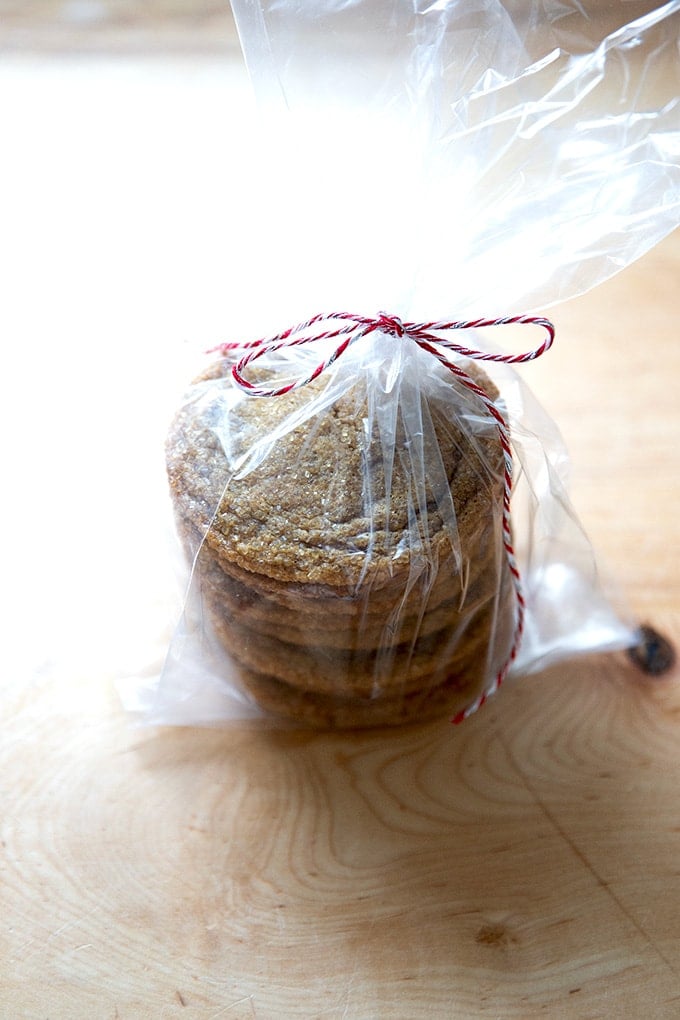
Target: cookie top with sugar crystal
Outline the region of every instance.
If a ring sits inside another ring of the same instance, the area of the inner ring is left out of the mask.
[[[178,519],[202,534],[218,561],[285,583],[328,586],[340,592],[366,583],[378,589],[400,575],[406,576],[420,563],[436,564],[457,546],[463,557],[498,511],[502,490],[502,456],[498,437],[480,401],[451,380],[450,401],[430,400],[425,392],[412,392],[407,415],[401,414],[398,397],[394,409],[375,403],[392,399],[390,395],[371,393],[369,380],[358,378],[331,403],[313,414],[314,402],[324,398],[325,377],[277,398],[235,396],[229,375],[231,361],[221,358],[199,377],[171,426],[166,449],[170,485]],[[467,364],[465,370],[493,401],[499,394],[479,366]],[[262,458],[244,469],[242,459],[255,444]]]

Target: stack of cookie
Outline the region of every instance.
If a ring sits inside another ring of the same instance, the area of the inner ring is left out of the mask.
[[[445,408],[423,404],[419,411],[424,426],[413,433],[396,414],[389,442],[370,404],[365,381],[352,385],[311,417],[306,408],[325,390],[324,378],[279,398],[248,398],[236,393],[229,377],[230,363],[223,358],[195,382],[192,393],[172,424],[167,445],[168,474],[179,529],[194,570],[208,624],[225,651],[225,677],[271,715],[319,727],[369,727],[424,719],[468,704],[506,657],[513,633],[514,596],[500,538],[502,495],[502,456],[497,434],[477,408],[478,431],[473,435]],[[498,394],[484,373],[473,365],[465,368],[494,401]]]

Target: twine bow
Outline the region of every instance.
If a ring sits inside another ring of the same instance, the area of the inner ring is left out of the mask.
[[[345,312],[332,312],[317,315],[274,336],[243,343],[224,343],[213,349],[223,354],[245,352],[232,368],[232,375],[237,385],[249,396],[272,397],[283,395],[310,383],[330,367],[353,343],[376,331],[401,339],[407,337],[433,356],[481,401],[496,425],[504,460],[504,483],[502,525],[503,545],[514,588],[517,610],[512,646],[503,666],[479,696],[453,717],[452,722],[457,725],[478,710],[498,689],[506,677],[517,655],[522,639],[526,606],[521,578],[514,551],[510,521],[510,506],[513,482],[513,467],[509,428],[504,416],[485,392],[447,353],[479,361],[518,364],[534,360],[551,348],[555,335],[554,325],[545,318],[525,315],[490,319],[432,321],[416,323],[403,321],[398,317],[382,312],[374,319]],[[343,338],[333,352],[308,375],[276,388],[260,388],[243,374],[247,366],[264,355],[286,348],[316,343],[336,338]],[[545,336],[541,345],[519,354],[501,354],[489,353],[454,342],[448,334],[457,331],[514,324],[538,326],[544,330]]]

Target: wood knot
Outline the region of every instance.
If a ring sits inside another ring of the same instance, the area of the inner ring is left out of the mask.
[[[649,625],[643,623],[638,630],[638,640],[637,644],[628,649],[628,655],[631,660],[641,671],[650,676],[658,677],[668,672],[674,666],[676,659],[676,654],[671,642]]]
[[[506,947],[511,944],[517,942],[517,938],[512,934],[506,926],[500,923],[483,925],[479,930],[475,936],[475,942],[481,945],[500,947]]]

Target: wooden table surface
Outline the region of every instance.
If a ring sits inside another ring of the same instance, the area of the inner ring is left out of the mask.
[[[151,541],[147,510],[138,501],[161,484],[138,467],[132,479],[114,456],[155,444],[159,436],[139,440],[142,403],[133,379],[119,408],[116,446],[97,410],[101,375],[118,387],[128,352],[92,345],[90,325],[111,285],[78,261],[87,283],[84,308],[56,304],[48,268],[63,286],[66,270],[35,248],[43,304],[17,300],[13,327],[18,338],[8,456],[18,482],[6,510],[16,512],[7,552],[10,571],[3,619],[17,650],[2,681],[0,744],[0,1017],[7,1020],[186,1020],[216,1018],[532,1018],[672,1018],[680,1015],[680,671],[649,681],[621,655],[591,657],[507,685],[485,709],[458,729],[439,723],[395,733],[341,735],[135,728],[121,708],[113,685],[132,643],[144,650],[164,640],[163,553]],[[548,360],[527,367],[525,377],[557,420],[573,455],[573,498],[601,559],[637,615],[680,640],[680,588],[678,540],[680,406],[675,389],[680,369],[677,329],[680,235],[676,233],[616,279],[552,312],[561,338]],[[55,319],[83,338],[77,369],[46,342],[36,350],[37,336]],[[124,530],[111,552],[96,526],[104,491]],[[34,422],[42,410],[56,407],[52,381],[56,380],[80,411]],[[66,471],[58,453],[71,441],[80,470]],[[30,439],[30,453],[14,454],[17,421]],[[111,469],[103,474],[90,454],[102,442]],[[127,320],[109,304],[117,328]]]

